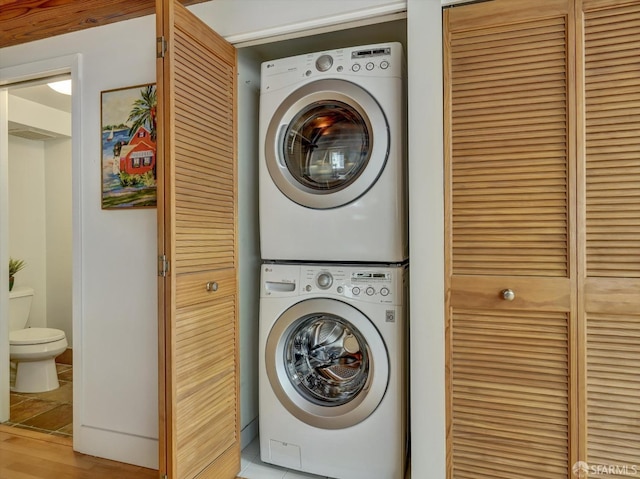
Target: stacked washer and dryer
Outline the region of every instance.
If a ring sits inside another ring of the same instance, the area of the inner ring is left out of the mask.
[[[397,42],[314,53],[262,63],[261,73],[259,186],[261,251],[262,257],[259,340],[259,418],[261,459],[268,463],[339,479],[400,479],[404,475],[407,447],[406,341],[408,238],[404,142],[403,47]]]

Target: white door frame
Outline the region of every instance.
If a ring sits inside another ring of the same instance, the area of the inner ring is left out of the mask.
[[[82,288],[81,273],[82,249],[80,224],[81,220],[82,191],[81,184],[81,148],[83,135],[81,116],[81,54],[73,54],[0,69],[0,379],[0,423],[9,420],[9,381],[3,378],[9,378],[10,369],[9,360],[8,279],[9,243],[8,144],[8,87],[17,83],[70,72],[73,86],[72,105],[72,266],[72,300],[73,356],[74,406],[73,411],[74,437],[76,428],[80,427],[83,409],[81,400],[82,382]]]

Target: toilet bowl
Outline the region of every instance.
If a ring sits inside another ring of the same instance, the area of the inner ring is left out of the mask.
[[[68,345],[64,331],[50,328],[29,328],[10,332],[10,360],[17,365],[15,385],[12,390],[16,392],[23,392],[28,393],[49,391],[59,387],[55,358],[66,350]]]
[[[15,384],[11,389],[16,392],[32,393],[49,391],[58,388],[59,384],[55,362],[55,358],[66,350],[68,345],[65,332],[61,330],[49,328],[24,328],[27,323],[34,291],[30,287],[11,291],[9,307],[10,329],[9,337],[10,349],[10,361],[16,364],[16,371]]]

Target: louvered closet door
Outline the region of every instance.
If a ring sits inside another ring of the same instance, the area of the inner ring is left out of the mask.
[[[160,471],[172,479],[233,479],[240,468],[238,318],[237,270],[238,260],[236,169],[236,50],[176,0],[156,0],[158,36],[164,36],[168,50],[158,62],[160,180],[158,205],[160,252],[166,254],[170,264],[168,275],[160,280]]]
[[[581,182],[581,199],[584,203],[586,249],[582,259],[586,329],[583,336],[586,340],[586,461],[591,465],[640,466],[640,1],[585,1],[583,5],[584,54],[584,125],[586,172]],[[623,477],[619,474],[597,477]]]
[[[555,479],[568,477],[578,449],[569,441],[575,424],[570,404],[575,395],[572,338],[575,334],[572,247],[572,159],[575,154],[571,140],[573,97],[573,49],[569,1],[498,0],[457,7],[445,11],[445,72],[446,152],[448,311],[447,337],[449,478]]]

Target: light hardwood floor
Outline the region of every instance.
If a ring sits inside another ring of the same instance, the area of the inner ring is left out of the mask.
[[[158,471],[112,461],[82,454],[73,451],[71,445],[71,439],[44,435],[26,430],[0,425],[0,479],[153,479],[157,479]]]

